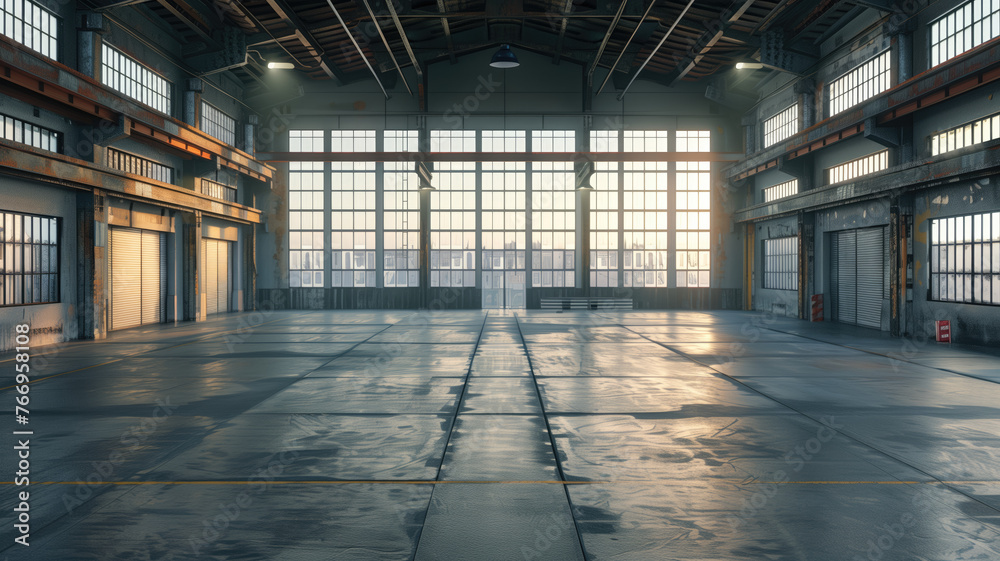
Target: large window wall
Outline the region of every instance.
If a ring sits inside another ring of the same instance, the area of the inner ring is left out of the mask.
[[[503,306],[511,298],[521,300],[511,289],[576,287],[579,259],[577,240],[579,195],[573,162],[531,161],[433,162],[433,188],[429,195],[429,284],[433,287],[475,287],[502,290]],[[615,131],[590,131],[586,150],[622,153],[622,162],[597,162],[591,179],[589,233],[589,286],[612,288],[706,287],[710,285],[711,162],[698,160],[674,162],[653,156],[637,162],[628,153],[708,152],[711,144],[710,131]],[[289,165],[290,286],[415,288],[420,283],[420,192],[413,160],[388,162],[293,163]],[[429,132],[430,152],[483,152],[570,153],[577,150],[576,130],[496,131],[439,130]],[[334,152],[417,152],[418,132],[403,130],[373,131],[292,131],[289,151]]]

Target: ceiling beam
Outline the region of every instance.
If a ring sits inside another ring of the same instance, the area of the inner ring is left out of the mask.
[[[410,44],[392,1],[385,2],[388,8],[394,24],[401,38],[404,47],[409,57],[417,76],[418,102],[420,111],[424,111],[426,107],[426,103],[424,87],[423,71],[421,65],[414,52]]]
[[[686,6],[677,17],[655,47],[650,53],[646,59],[635,72],[621,93],[616,97],[621,102],[628,90],[642,71],[653,58],[683,18],[694,3],[695,0],[689,0]]]
[[[300,18],[283,0],[265,0],[271,8],[290,28],[294,29],[293,36],[304,46],[309,54],[316,62],[319,67],[330,77],[342,84],[345,82],[342,76],[328,59],[316,40]]]
[[[556,43],[555,53],[553,59],[553,63],[558,64],[560,60],[563,43],[568,25],[568,18],[566,17],[572,9],[573,5],[573,0],[565,0],[564,6],[563,6],[561,22],[559,26],[558,37]],[[622,2],[623,6],[627,2]]]
[[[452,38],[449,22],[447,17],[440,17],[441,23],[446,39],[449,53],[453,53],[450,56],[450,62],[453,64],[457,63],[457,58],[454,53],[453,39]],[[447,12],[444,4],[444,0],[437,0],[437,4],[439,11],[443,14]]]
[[[357,42],[353,34],[341,16],[341,15],[331,0],[327,0],[327,3],[334,14],[364,63],[371,73],[386,99],[391,98],[381,81],[378,74],[365,54],[363,50]],[[279,0],[268,0],[268,2],[273,2]],[[302,31],[306,30],[303,26]]]
[[[593,75],[610,39],[620,20],[628,1],[623,0],[620,5],[610,25],[603,38],[595,57],[588,70],[587,77],[588,88],[592,89]]]
[[[210,45],[217,47],[218,43],[212,35],[211,31],[213,26],[208,22],[192,7],[182,0],[157,0],[158,4],[167,10],[181,21],[185,25],[196,33],[199,37]]]
[[[650,161],[712,161],[735,162],[746,156],[744,152],[547,152],[371,152],[258,152],[257,157],[262,162],[290,162],[305,161],[309,162],[338,161],[358,162],[431,161],[460,162],[564,162],[585,160],[597,162]]]
[[[726,33],[729,27],[739,20],[756,0],[745,0],[739,8],[728,15],[721,17],[714,29],[710,28],[689,48],[685,57],[677,62],[675,69],[667,76],[669,86],[673,87],[678,82],[686,77],[701,61]]]
[[[376,29],[391,60],[404,84],[409,94],[412,95],[412,91],[409,86],[399,64],[394,55],[387,39],[379,23],[376,19],[368,0],[361,0],[370,15],[372,19],[372,22]]]
[[[613,75],[616,67],[621,59],[625,54],[630,44],[638,32],[643,22],[650,13],[656,3],[656,0],[651,0],[649,5],[641,18],[636,24],[635,28],[616,59],[609,68],[609,71],[597,92],[597,95],[601,93],[606,85]]]

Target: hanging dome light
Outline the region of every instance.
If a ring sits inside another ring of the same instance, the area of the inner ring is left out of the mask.
[[[499,50],[494,54],[490,63],[491,67],[504,69],[509,68],[514,68],[520,66],[517,58],[511,50],[510,46],[505,44],[501,46]]]

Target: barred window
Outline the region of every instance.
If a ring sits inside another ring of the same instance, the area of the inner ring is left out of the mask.
[[[678,162],[676,176],[677,180],[676,193],[676,278],[678,287],[710,287],[711,258],[710,253],[711,246],[710,231],[711,197],[710,191],[711,177],[711,162]]]
[[[764,145],[767,147],[786,139],[798,132],[799,122],[798,115],[799,107],[797,102],[764,121]]]
[[[166,183],[173,183],[173,168],[160,163],[113,148],[107,148],[106,153],[107,166],[124,172],[145,177]]]
[[[0,3],[0,33],[51,59],[58,60],[58,34],[60,22],[56,15],[34,1],[28,0],[6,0]]]
[[[1000,211],[931,220],[930,261],[931,299],[940,301],[1000,305]]]
[[[590,132],[590,150],[593,152],[619,152],[619,138],[617,130],[596,130]]]
[[[202,194],[231,202],[236,202],[237,189],[233,187],[214,181],[203,178],[201,179],[202,189]]]
[[[324,164],[319,162],[289,162],[288,210],[289,220],[289,287],[324,287],[324,263],[325,247],[324,224]],[[311,148],[308,133],[317,131],[291,131],[292,145],[302,148]],[[322,136],[318,142],[322,149]],[[299,133],[306,133],[305,138]]]
[[[57,152],[61,152],[62,134],[56,131],[30,123],[5,115],[0,115],[0,124],[2,128],[0,134],[4,139],[29,145],[39,149]]]
[[[156,110],[169,115],[171,111],[171,86],[170,82],[133,58],[104,42],[102,49],[102,83]]]
[[[886,149],[827,169],[827,183],[832,184],[847,181],[863,176],[887,169],[888,165],[888,149]]]
[[[522,130],[485,130],[481,132],[482,136],[482,152],[526,152],[526,131]]]
[[[59,218],[0,211],[0,306],[12,306],[60,302],[59,234]]]
[[[974,145],[1000,139],[1000,113],[990,116],[931,135],[930,140],[931,155],[935,156]]]
[[[332,287],[376,287],[376,188],[375,179],[376,164],[372,162],[333,162],[331,180],[331,236],[333,253],[331,259]]]
[[[1000,35],[1000,3],[995,0],[973,0],[964,3],[930,24],[930,40],[931,66],[935,66],[951,58],[978,46]]]
[[[476,164],[471,162],[436,162],[434,172],[435,190],[431,192],[430,273],[431,286],[455,287],[475,287],[476,254]],[[448,145],[453,139],[441,139]]]
[[[383,130],[384,151],[389,152],[414,152],[418,151],[418,131],[414,130]]]
[[[763,190],[764,202],[770,202],[775,200],[793,195],[798,193],[798,179],[794,179],[765,189]]]
[[[376,130],[335,130],[331,132],[331,152],[376,152]]]
[[[785,237],[763,240],[763,288],[782,290],[798,290],[798,241],[796,236]]]
[[[829,96],[830,102],[829,115],[833,116],[870,98],[890,88],[890,71],[891,62],[890,51],[887,50],[843,75],[832,82],[829,87]]]
[[[235,145],[236,141],[236,123],[235,119],[209,103],[203,101],[201,109],[201,130],[206,133],[231,146]]]
[[[669,151],[668,143],[670,134],[670,131],[660,130],[649,130],[645,131],[629,130],[623,132],[624,152],[665,152]]]
[[[711,132],[708,130],[680,130],[676,132],[676,142],[677,144],[676,151],[681,152],[707,152],[711,151]]]
[[[393,287],[419,287],[419,200],[418,179],[412,162],[385,162],[383,180],[383,286],[388,288]]]
[[[470,130],[432,130],[430,133],[431,152],[476,152],[476,131]]]

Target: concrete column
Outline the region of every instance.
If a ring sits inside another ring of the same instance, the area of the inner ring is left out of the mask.
[[[78,231],[74,233],[64,232],[64,236],[77,236],[77,296],[78,308],[76,316],[77,328],[77,336],[82,339],[103,339],[107,334],[107,308],[110,286],[108,271],[108,211],[106,194],[100,190],[77,194],[77,203]]]
[[[756,133],[757,125],[756,113],[744,116],[741,123],[744,127],[745,135],[745,150],[747,155],[754,154],[757,150]]]
[[[184,320],[203,321],[207,318],[205,312],[207,302],[202,302],[205,296],[201,277],[203,256],[201,250],[202,217],[200,212],[183,214],[183,260],[184,264],[183,283]]]
[[[801,79],[794,85],[794,90],[798,97],[801,109],[801,129],[806,129],[814,125],[816,121],[816,93],[815,82],[811,79]]]
[[[247,117],[244,127],[243,150],[250,155],[255,157],[255,143],[257,131],[259,124],[259,117],[255,114],[250,114]]]
[[[183,118],[184,122],[196,128],[200,128],[200,118],[201,100],[204,89],[204,84],[202,80],[198,78],[192,78],[187,81],[187,86],[184,93],[183,114]]]
[[[77,69],[86,76],[99,80],[100,74],[102,43],[102,35],[106,33],[105,20],[102,14],[86,11],[77,13],[78,28]]]

